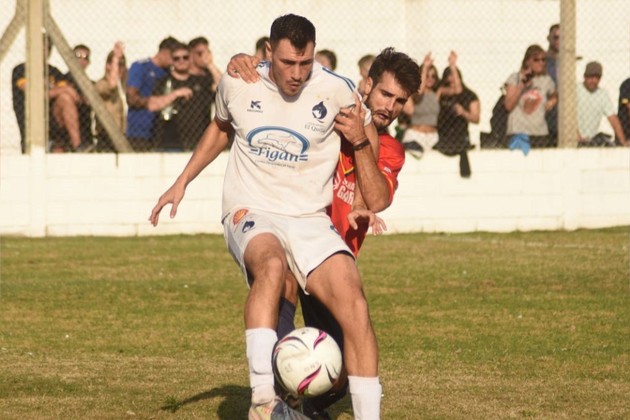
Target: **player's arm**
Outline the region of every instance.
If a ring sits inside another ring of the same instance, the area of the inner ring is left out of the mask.
[[[387,230],[385,222],[372,211],[367,208],[360,189],[358,184],[355,189],[354,199],[351,210],[346,216],[348,220],[350,227],[355,230],[359,229],[358,221],[363,220],[372,228],[372,232],[375,236],[381,234]]]
[[[383,210],[389,206],[389,190],[387,181],[377,166],[378,147],[378,134],[373,124],[364,126],[365,112],[357,96],[355,106],[351,109],[345,109],[335,118],[335,128],[341,132],[347,141],[352,144],[354,151],[356,173],[358,186],[362,192],[364,201],[368,209],[376,213]]]
[[[228,143],[228,136],[232,128],[229,122],[222,121],[215,118],[207,128],[184,169],[175,182],[159,199],[152,211],[149,220],[153,226],[157,226],[159,219],[159,214],[163,207],[168,204],[172,204],[170,215],[171,218],[175,217],[178,206],[184,196],[187,185],[208,165],[224,150]]]

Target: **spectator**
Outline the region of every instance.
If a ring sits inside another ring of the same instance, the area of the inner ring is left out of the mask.
[[[80,100],[77,103],[79,126],[82,148],[85,153],[91,151],[95,148],[92,137],[92,109],[83,93],[72,74],[69,72],[64,75],[68,83],[78,92]],[[85,72],[90,63],[90,57],[91,53],[90,48],[83,44],[78,44],[73,49],[74,55],[83,71]]]
[[[269,61],[269,50],[267,46],[270,40],[268,36],[263,36],[256,41],[255,48],[255,53],[254,55],[262,61]]]
[[[159,45],[158,51],[153,57],[134,62],[129,69],[126,91],[127,103],[129,107],[127,117],[127,137],[132,148],[137,151],[148,151],[153,149],[152,139],[155,114],[147,109],[148,100],[154,90],[156,82],[168,75],[168,69],[172,64],[172,49],[180,43],[174,37],[166,37]]]
[[[48,79],[49,117],[49,150],[53,152],[76,151],[82,151],[80,136],[77,104],[80,100],[78,93],[67,81],[61,71],[48,63]],[[14,68],[12,72],[12,93],[13,105],[21,136],[21,147],[22,153],[26,153],[25,128],[25,91],[27,82],[24,62]],[[44,54],[48,59],[52,48],[52,44],[49,38],[45,36],[44,43]]]
[[[440,110],[439,102],[441,94],[455,95],[461,93],[461,86],[453,86],[439,85],[438,71],[429,52],[424,58],[423,63],[420,67],[421,77],[421,84],[418,92],[411,96],[405,105],[403,112],[410,116],[410,123],[402,138],[403,145],[408,152],[417,159],[421,158],[426,151],[432,149],[438,142],[438,118]],[[448,58],[449,66],[454,70],[456,65],[457,57],[456,53],[452,51]]]
[[[209,41],[204,37],[196,37],[188,43],[188,48],[191,55],[190,68],[189,72],[192,75],[209,78],[212,88],[212,92],[215,92],[221,77],[221,72],[214,63],[212,51],[209,48]]]
[[[361,78],[358,84],[358,92],[363,96],[365,93],[365,84],[368,79],[369,70],[371,66],[375,59],[374,55],[369,54],[364,56],[358,61],[358,65]]]
[[[556,86],[558,82],[557,75],[557,58],[559,54],[560,42],[560,24],[554,24],[549,28],[549,32],[547,37],[548,43],[548,49],[546,53],[546,72],[553,80]]]
[[[148,107],[150,111],[160,111],[160,116],[156,123],[156,145],[160,151],[172,151],[193,150],[210,123],[210,110],[212,102],[212,88],[211,79],[207,77],[190,75],[190,56],[188,48],[184,43],[173,49],[173,68],[170,74],[158,82],[153,95],[149,98]]]
[[[337,66],[337,58],[334,52],[330,50],[325,49],[318,51],[315,55],[315,60],[323,66],[331,70],[335,70]]]
[[[126,102],[123,88],[126,84],[127,74],[126,60],[124,54],[124,47],[121,41],[115,43],[113,50],[109,52],[106,61],[105,70],[105,74],[101,79],[96,82],[95,87],[104,102],[105,106],[122,132],[125,132],[126,120]],[[97,140],[97,150],[103,152],[115,152],[116,150],[111,140],[97,119],[96,126]]]
[[[628,139],[630,138],[630,77],[621,84],[619,93],[618,116],[625,138]],[[620,138],[616,138],[620,145]]]
[[[460,156],[460,176],[466,178],[470,177],[471,171],[468,156],[468,150],[472,148],[468,130],[468,123],[479,124],[480,110],[480,103],[477,95],[464,84],[459,68],[448,67],[444,71],[442,78],[441,85],[445,87],[445,92],[440,97],[440,112],[438,118],[438,126],[439,140],[434,148],[448,156]],[[449,91],[460,93],[453,94],[445,93]]]
[[[546,53],[546,72],[553,80],[557,87],[558,85],[557,70],[557,58],[559,54],[560,42],[560,24],[553,24],[549,29],[547,39],[549,43],[548,49]],[[557,103],[556,105],[547,111],[545,117],[548,127],[549,134],[554,144],[557,144],[558,128],[557,129],[558,109]]]
[[[508,145],[512,145],[512,141],[523,139],[532,147],[556,147],[556,140],[550,137],[544,114],[557,104],[557,96],[555,84],[550,76],[546,74],[545,63],[545,51],[538,45],[530,45],[527,49],[519,72],[512,73],[505,82],[506,87],[505,108],[509,112],[507,129]],[[513,135],[519,135],[516,139]]]
[[[583,83],[577,86],[578,139],[578,146],[590,146],[613,145],[613,141],[607,141],[608,136],[598,132],[602,117],[606,117],[610,123],[621,145],[626,146],[630,145],[623,131],[618,117],[614,112],[614,107],[607,91],[599,86],[603,71],[601,64],[597,62],[590,62],[585,66],[584,79]]]

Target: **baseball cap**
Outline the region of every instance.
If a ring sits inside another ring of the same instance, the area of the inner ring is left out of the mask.
[[[586,76],[601,76],[603,71],[602,65],[600,63],[593,61],[594,62],[589,62],[586,66],[584,74]]]

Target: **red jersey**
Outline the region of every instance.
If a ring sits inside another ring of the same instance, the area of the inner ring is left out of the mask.
[[[369,229],[368,223],[360,223],[357,230],[352,229],[349,224],[347,216],[351,211],[356,183],[356,177],[354,157],[354,153],[351,143],[342,140],[339,160],[333,184],[333,200],[331,206],[327,210],[336,229],[355,255],[356,257]],[[377,163],[379,169],[386,179],[389,187],[389,201],[391,202],[398,185],[397,177],[405,161],[405,152],[402,144],[387,133],[380,133],[379,138],[379,157]]]

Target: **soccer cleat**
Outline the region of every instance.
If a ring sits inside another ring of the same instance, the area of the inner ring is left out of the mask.
[[[309,420],[309,418],[298,412],[292,409],[283,401],[279,397],[275,397],[272,401],[257,405],[253,404],[250,408],[248,416],[248,420]]]

